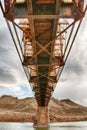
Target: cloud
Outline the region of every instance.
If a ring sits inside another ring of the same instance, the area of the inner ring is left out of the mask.
[[[77,75],[81,75],[84,71],[84,69],[79,62],[75,61],[75,59],[69,62],[68,63],[66,67],[65,73],[68,73],[66,72],[71,73],[75,73]]]
[[[56,88],[55,89],[54,93],[53,94],[54,97],[60,99],[70,99],[74,101],[77,101],[79,103],[87,106],[87,82],[82,81],[84,82],[78,81],[77,82],[76,84],[76,80],[78,80],[78,79],[74,80],[70,81],[72,82],[59,82]]]
[[[20,84],[19,86],[15,86],[11,87],[12,86],[7,87],[3,86],[0,86],[0,91],[1,89],[0,93],[0,96],[5,95],[13,95],[11,96],[17,97],[21,99],[27,97],[33,96],[33,94],[31,90],[28,86],[25,85],[27,84]]]
[[[4,48],[0,46],[0,55],[4,55],[4,53],[8,52],[7,49]],[[1,57],[0,56],[0,58],[1,58]]]
[[[19,90],[15,92],[15,96],[16,95],[20,98],[25,98],[26,97],[33,96],[33,94],[29,86],[26,86],[25,84],[21,84],[17,87],[21,88]]]
[[[16,79],[13,74],[12,71],[11,71],[6,68],[2,69],[1,67],[0,70],[0,82],[6,83],[9,84],[7,83],[12,84],[16,82]]]
[[[26,87],[28,85],[29,87],[30,88],[30,85],[29,85],[23,70],[21,63],[16,50],[12,40],[12,38],[7,27],[5,20],[2,16],[2,14],[0,11],[0,17],[1,15],[0,21],[0,25],[2,25],[0,29],[0,86],[1,84],[0,88],[1,92],[0,93],[5,94],[11,94],[16,95],[15,90],[17,90],[18,91],[20,87],[20,84],[25,84]],[[21,91],[19,92],[22,98],[23,93],[22,89],[20,89]],[[18,45],[17,39],[16,37],[16,41]],[[26,93],[28,93],[29,94],[27,90]],[[30,90],[29,88],[30,91],[31,93],[31,88]],[[13,32],[14,34],[14,31]]]
[[[87,14],[86,14],[84,19],[79,30],[79,32],[73,46],[70,54],[67,61],[62,74],[58,83],[53,94],[53,96],[59,99],[64,99],[68,98],[79,103],[83,105],[86,105],[87,107]]]

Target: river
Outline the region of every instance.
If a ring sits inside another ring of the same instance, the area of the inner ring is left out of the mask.
[[[34,128],[32,123],[12,123],[0,122],[0,130],[87,130],[87,121],[83,121],[85,122],[74,122],[60,123],[56,123],[50,124],[50,127],[48,128]]]

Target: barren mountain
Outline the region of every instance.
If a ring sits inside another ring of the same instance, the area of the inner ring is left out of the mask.
[[[32,97],[28,98],[30,97],[23,99],[17,99],[19,98],[3,95],[0,99],[0,121],[28,121],[33,122],[34,120],[35,114],[36,116],[37,104],[35,98]],[[51,122],[64,121],[74,121],[87,120],[87,107],[85,107],[81,105],[75,103],[68,99],[59,101],[59,100],[52,98],[51,99],[49,105],[49,115]]]

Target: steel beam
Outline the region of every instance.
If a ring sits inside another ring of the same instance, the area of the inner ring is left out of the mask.
[[[49,15],[34,15],[22,16],[24,17],[20,16],[16,16],[15,18],[22,18],[35,19],[52,19],[57,20],[59,18],[64,18],[66,16],[62,15],[53,15],[47,14]],[[69,16],[67,17],[69,18],[73,18],[73,16],[71,15]]]

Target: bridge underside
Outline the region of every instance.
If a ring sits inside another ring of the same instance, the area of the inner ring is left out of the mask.
[[[32,87],[32,89],[35,93],[35,97],[37,101],[39,107],[38,112],[39,112],[38,117],[39,123],[36,121],[38,125],[42,124],[43,125],[48,124],[48,107],[47,109],[48,104],[60,75],[65,63],[67,58],[68,52],[66,54],[67,46],[68,46],[72,31],[68,32],[68,39],[66,42],[66,37],[68,28],[74,26],[75,22],[83,18],[83,0],[13,0],[15,1],[9,0],[5,0],[5,12],[4,14],[6,18],[7,19],[11,21],[15,24],[15,19],[20,19],[18,26],[23,32],[23,38],[24,49],[23,58],[24,58],[23,62],[23,66],[24,66],[29,69],[29,81]],[[70,18],[70,23],[69,21]],[[43,122],[44,119],[44,124]]]

